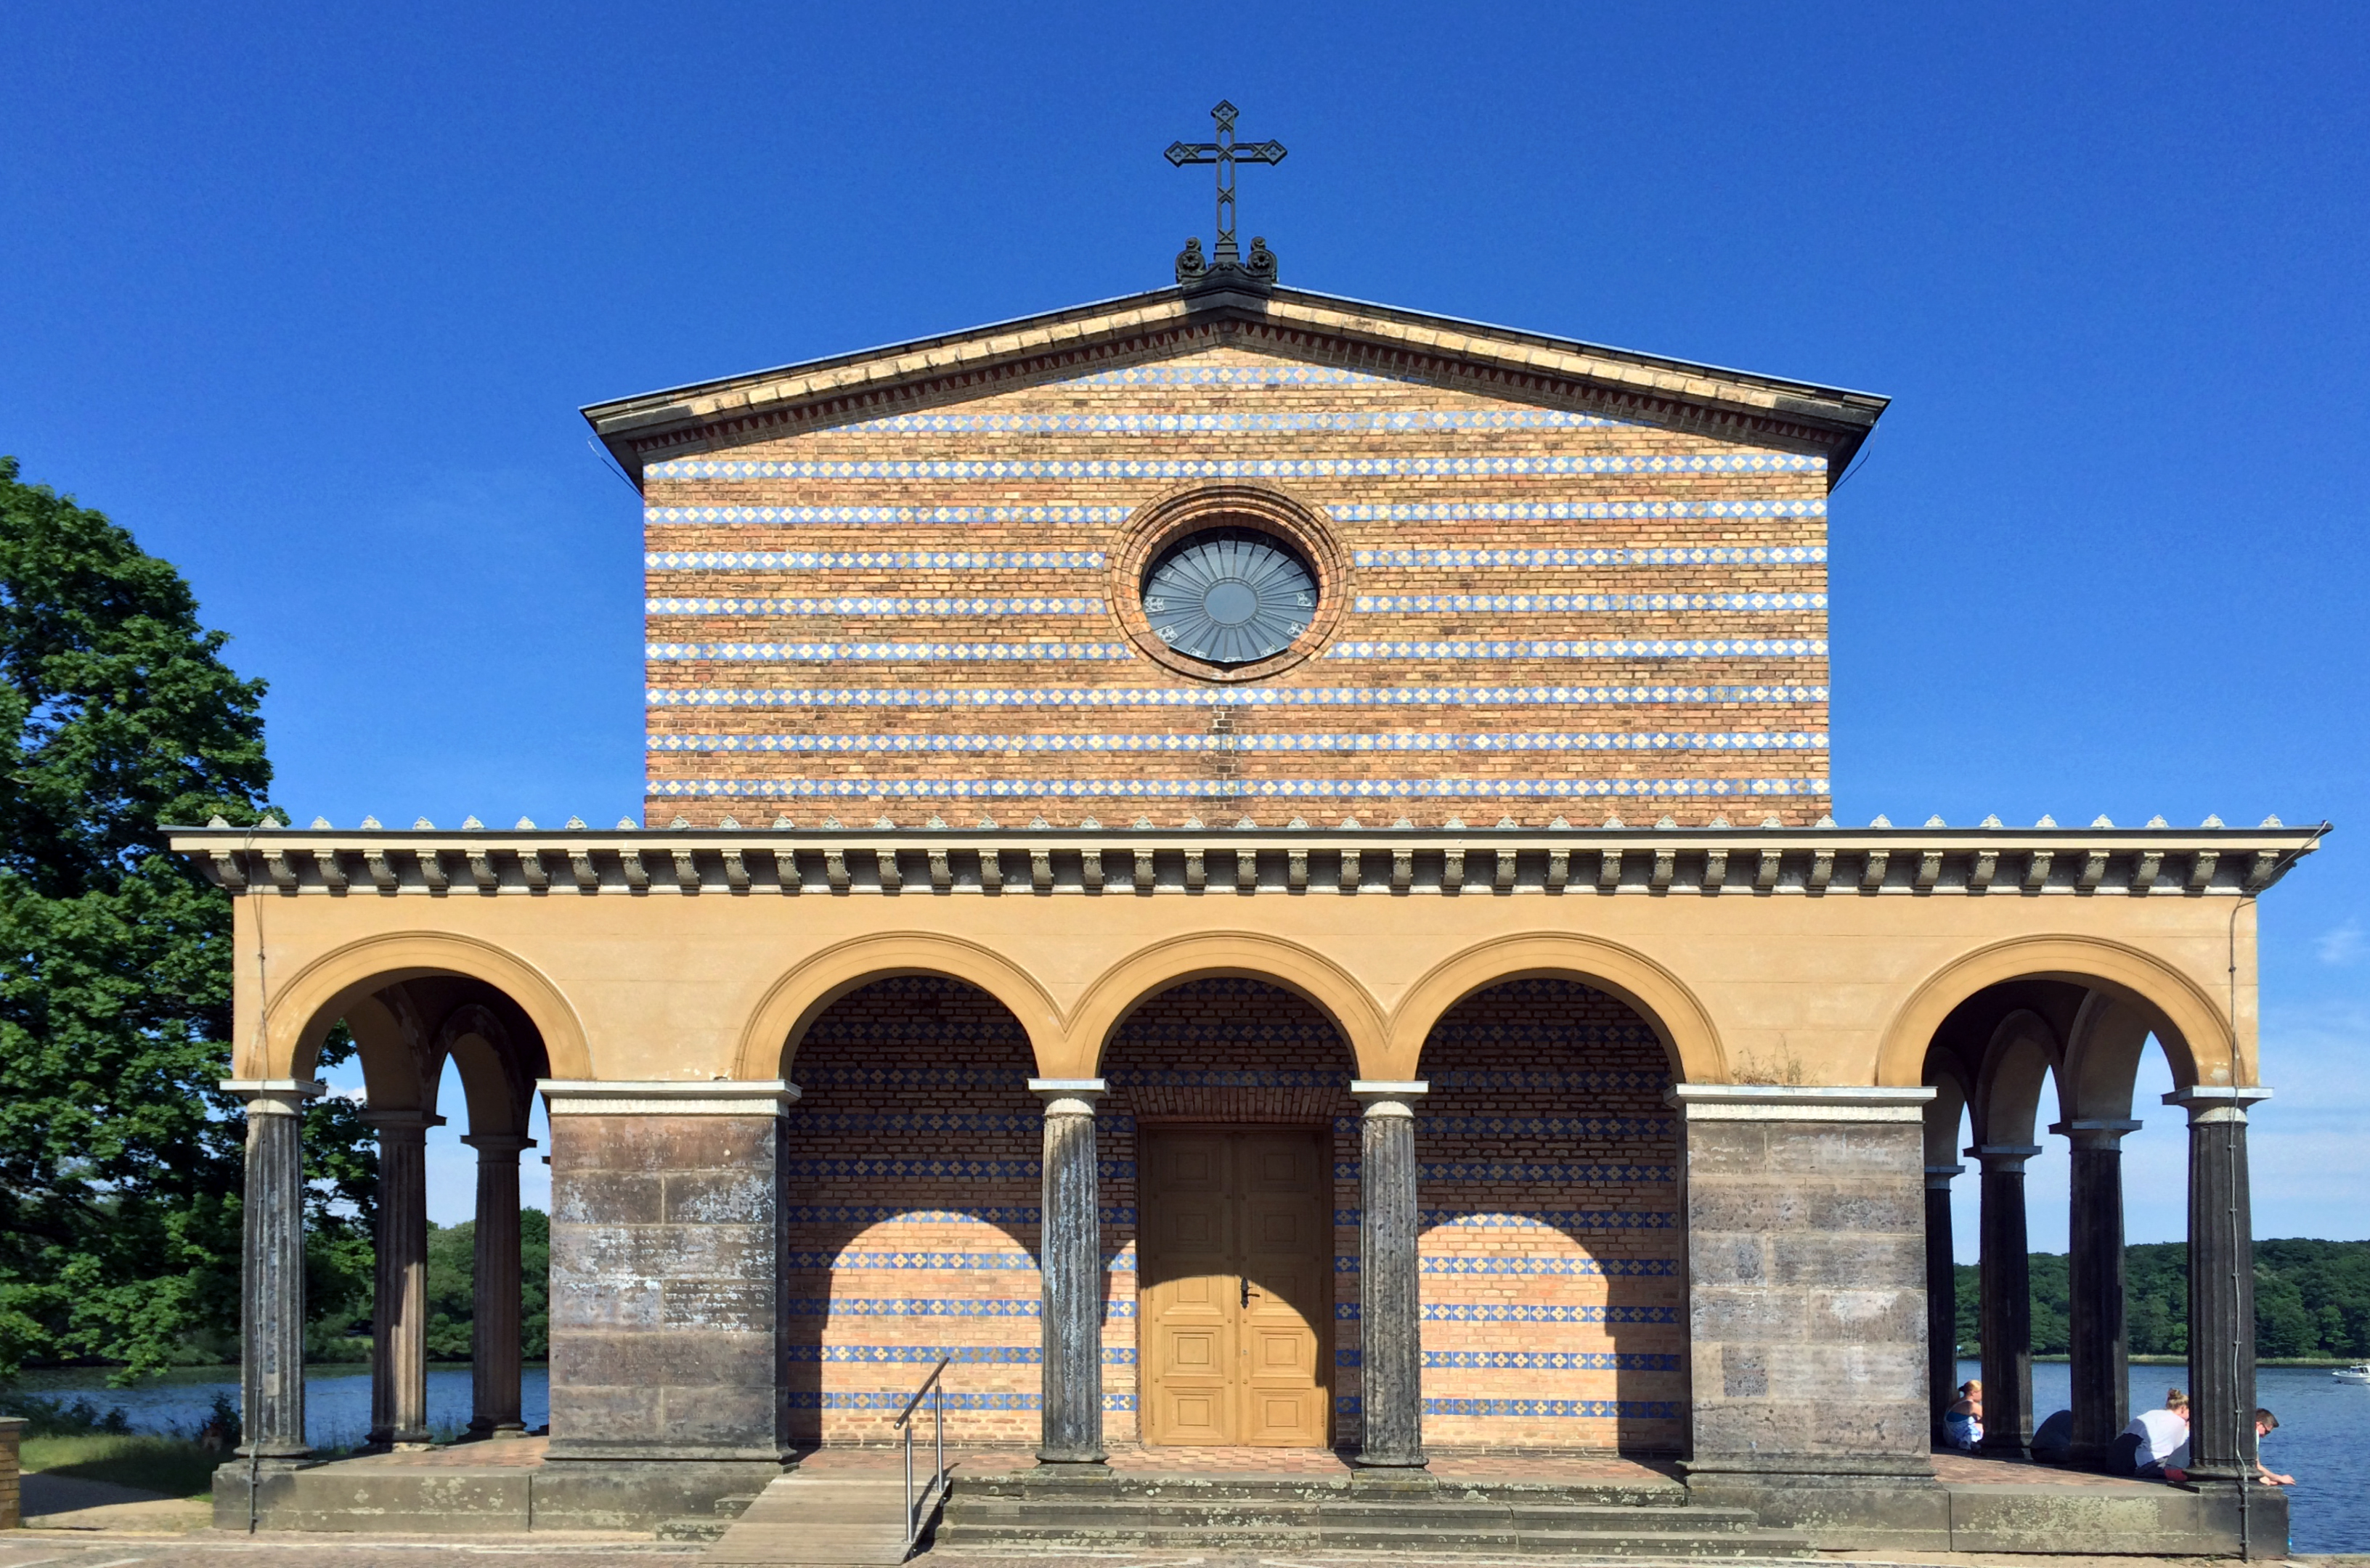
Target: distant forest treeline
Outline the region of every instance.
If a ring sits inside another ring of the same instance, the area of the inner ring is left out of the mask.
[[[2268,1239],[2254,1245],[2258,1357],[2370,1357],[2370,1242]],[[2126,1301],[2131,1355],[2183,1356],[2187,1355],[2188,1251],[2185,1242],[2133,1245],[2126,1250]],[[2033,1353],[2062,1356],[2068,1352],[2070,1304],[2067,1258],[2065,1254],[2035,1253],[2030,1257]],[[1957,1267],[1957,1333],[1963,1355],[1973,1356],[1980,1346],[1978,1267],[1962,1264]]]
[[[428,1353],[431,1361],[468,1361],[471,1357],[474,1307],[474,1222],[466,1221],[447,1226],[430,1224],[428,1285],[429,1306]],[[548,1347],[549,1219],[546,1212],[528,1207],[521,1211],[522,1311],[521,1333],[523,1356],[531,1362],[546,1359]],[[365,1297],[355,1310],[328,1313],[315,1322],[308,1332],[308,1361],[366,1361],[370,1355],[369,1301]]]

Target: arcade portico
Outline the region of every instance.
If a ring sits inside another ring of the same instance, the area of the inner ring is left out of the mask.
[[[2319,830],[1835,826],[1828,808],[1827,504],[1884,399],[1283,288],[1258,246],[1179,259],[1177,288],[593,406],[587,418],[646,498],[645,827],[192,830],[174,843],[236,895],[237,1092],[248,1104],[246,1413],[265,1505],[307,1519],[347,1467],[305,1468],[299,1108],[335,1024],[356,1039],[382,1149],[374,1438],[397,1455],[425,1440],[423,1127],[464,1114],[481,1165],[477,1413],[489,1454],[517,1429],[515,1174],[535,1095],[549,1108],[553,1199],[550,1440],[513,1523],[650,1525],[752,1494],[800,1458],[883,1442],[913,1387],[945,1360],[951,1440],[1032,1456],[1044,1484],[1102,1487],[1106,1454],[1298,1449],[1421,1493],[1437,1457],[1621,1455],[1683,1472],[1685,1496],[1825,1544],[2266,1551],[2284,1539],[2284,1504],[2244,1489],[2253,1396],[2245,1138],[2257,1072],[2255,909]],[[2046,1136],[2074,1142],[2077,1445],[2091,1457],[2123,1423],[2119,1145],[2147,1043],[2166,1056],[2191,1127],[2194,1493],[2145,1488],[2100,1512],[1937,1480],[1932,1433],[1952,1366],[1948,1185],[1966,1150],[1982,1169],[1991,1457],[2018,1458],[2031,1432],[2021,1166]],[[435,1101],[449,1059],[467,1104]],[[2047,1081],[2065,1119],[2034,1125]]]

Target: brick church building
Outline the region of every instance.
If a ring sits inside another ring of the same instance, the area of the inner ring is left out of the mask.
[[[239,1076],[250,1112],[246,1411],[263,1505],[317,1521],[302,1407],[298,1108],[332,1024],[355,1036],[384,1148],[376,1439],[397,1457],[425,1442],[422,1129],[465,1115],[481,1162],[479,1436],[517,1435],[515,1173],[535,1095],[549,1108],[553,1183],[551,1428],[517,1505],[537,1524],[649,1527],[844,1447],[888,1442],[914,1390],[941,1361],[948,1437],[1092,1479],[1191,1449],[1304,1449],[1418,1484],[1449,1457],[1620,1455],[1822,1544],[2099,1549],[2104,1525],[1981,1532],[1931,1452],[1952,1368],[1948,1191],[1966,1124],[1985,1185],[1986,1275],[1993,1456],[2019,1458],[2034,1418],[2013,1320],[2037,1088],[2054,1079],[2089,1227],[2076,1333],[2077,1443],[2097,1455],[2123,1423],[2120,1167],[2139,1052],[2157,1043],[2193,1127],[2195,1202],[2245,1215],[2244,1127],[2257,1087],[2253,902],[2313,841],[2288,829],[1835,825],[1829,808],[1829,494],[1885,407],[1883,398],[1326,296],[1195,252],[1172,289],[605,404],[586,417],[646,498],[648,769],[643,824],[185,832],[175,842],[238,895]],[[2203,1266],[2191,1343],[2234,1349],[2197,1369],[2199,1505],[2112,1528],[2156,1545],[2269,1528],[2277,1503],[2239,1490],[2254,1394],[2246,1275]],[[435,1104],[445,1060],[461,1064],[466,1106]],[[2244,1242],[2218,1227],[2192,1238],[2203,1264]]]

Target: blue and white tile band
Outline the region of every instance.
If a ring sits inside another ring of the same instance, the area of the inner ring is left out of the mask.
[[[1756,520],[1826,517],[1824,499],[1764,499],[1365,504],[1333,504],[1324,509],[1335,521],[1394,522],[1437,521],[1542,521],[1717,519]],[[648,506],[644,509],[645,525],[744,525],[1051,523],[1112,524],[1124,521],[1133,508],[1106,506],[843,506],[786,505],[782,506]],[[1731,547],[1731,559],[1741,557],[1744,547]]]
[[[645,553],[645,569],[654,571],[765,570],[769,571],[846,570],[949,571],[1030,569],[1069,570],[1102,570],[1108,560],[1101,551],[792,551],[786,552],[655,551]]]
[[[645,525],[668,524],[940,524],[1048,523],[1111,524],[1125,521],[1133,507],[1043,505],[1031,506],[858,506],[645,507]]]
[[[1341,799],[1824,796],[1830,792],[1827,779],[1498,779],[1470,780],[1205,779],[1183,780],[1102,779],[1034,779],[1004,777],[966,779],[841,778],[651,780],[645,794],[653,798],[835,799],[840,798],[957,799],[1078,798],[1082,799],[1311,798]]]
[[[1356,596],[1352,607],[1356,612],[1371,613],[1578,612],[1644,612],[1694,611],[1756,612],[1827,609],[1825,593],[1702,593],[1665,592],[1644,594],[1409,594]]]
[[[1137,657],[1128,645],[1117,643],[652,643],[645,646],[648,662],[972,662],[1130,660]],[[1828,650],[1825,639],[1682,640],[1647,639],[1455,641],[1355,641],[1333,645],[1326,656],[1337,659],[1564,659],[1568,658],[1824,658]]]
[[[1720,612],[1760,612],[1826,609],[1824,593],[1672,594],[1420,594],[1357,596],[1352,608],[1363,613],[1539,613]],[[920,598],[899,596],[841,596],[823,598],[650,598],[645,601],[646,614],[696,616],[926,616],[1104,615],[1106,602],[1099,597]]]
[[[1823,545],[1778,547],[1534,548],[1356,550],[1352,555],[1357,567],[1377,568],[1422,567],[1461,568],[1693,565],[1788,565],[1825,563],[1828,552]]]
[[[1133,659],[1136,655],[1128,645],[1116,643],[882,643],[783,644],[697,644],[651,643],[645,647],[648,661],[796,662],[873,661],[877,662],[1091,661]]]
[[[1340,659],[1677,658],[1723,657],[1825,657],[1829,648],[1825,639],[1655,640],[1359,641],[1340,643],[1329,649],[1327,657]]]
[[[644,555],[647,571],[793,571],[834,570],[952,571],[1031,569],[1054,570],[1103,570],[1109,563],[1104,551],[650,551]],[[1357,550],[1352,554],[1356,566],[1368,568],[1441,567],[1469,569],[1611,566],[1721,565],[1816,565],[1828,559],[1824,546],[1774,547],[1466,549]]]
[[[1137,436],[1251,433],[1341,432],[1345,433],[1516,430],[1635,428],[1634,422],[1564,410],[1510,408],[1367,410],[1363,411],[1233,412],[1188,413],[1130,411],[1090,413],[1063,412],[946,413],[899,415],[832,427],[815,433],[925,435],[977,434],[1080,434]]]
[[[1593,1370],[1675,1371],[1685,1365],[1680,1356],[1671,1353],[1524,1351],[1427,1351],[1423,1353],[1422,1365],[1429,1368],[1457,1369]],[[936,1359],[935,1352],[927,1359]]]
[[[1230,707],[1437,706],[1586,706],[1825,704],[1831,692],[1825,684],[1772,683],[1746,685],[1710,684],[1357,687],[1015,688],[990,687],[881,688],[648,688],[648,707],[925,709],[962,708],[1133,709]]]
[[[1377,374],[1333,367],[1273,363],[1231,364],[1143,364],[1049,382],[1050,387],[1227,385],[1239,386],[1425,384],[1417,377]]]
[[[1061,753],[1237,753],[1557,752],[1633,750],[1723,751],[1825,750],[1829,741],[1824,732],[1723,732],[1336,733],[1268,734],[1029,735],[649,735],[646,749],[652,753],[708,752],[749,754],[960,753],[1018,755]]]
[[[659,615],[815,616],[820,615],[941,616],[1099,615],[1106,611],[1101,598],[1014,597],[1008,598],[929,598],[845,596],[832,598],[764,599],[743,598],[652,598],[645,601],[646,614]]]
[[[1491,1322],[1609,1323],[1674,1323],[1680,1321],[1678,1307],[1616,1306],[1593,1304],[1467,1303],[1425,1302],[1421,1309],[1422,1322]],[[1336,1319],[1357,1319],[1356,1303],[1337,1304]],[[1351,1307],[1347,1314],[1340,1310],[1342,1304]]]
[[[1622,475],[1824,474],[1825,457],[1737,449],[1717,452],[1584,453],[1547,455],[1131,460],[1087,459],[784,460],[680,459],[649,464],[644,476],[659,480],[742,480],[761,478],[894,481],[941,480],[954,481],[1385,477],[1474,478]]]

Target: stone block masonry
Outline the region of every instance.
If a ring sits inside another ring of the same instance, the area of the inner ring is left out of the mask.
[[[1685,1116],[1685,1182],[1694,1402],[1692,1464],[1701,1471],[1817,1471],[1838,1463],[1856,1472],[1928,1476],[1930,1413],[1924,1399],[1925,1335],[1923,1150],[1919,1106],[1927,1091],[1801,1090],[1728,1085],[1684,1085],[1676,1092]]]
[[[1263,352],[1256,330],[1207,326],[1171,333],[1137,365],[984,393],[930,412],[868,418],[651,465],[647,471],[649,821],[926,820],[1181,825],[1190,818],[1418,823],[1630,819],[1814,822],[1827,806],[1825,459]],[[1136,589],[1115,576],[1135,514],[1203,481],[1278,488],[1332,532],[1341,558],[1321,590],[1346,612],[1311,658],[1240,687],[1195,681],[1133,644],[1117,612]]]
[[[551,1307],[552,1458],[777,1462],[788,1452],[788,1413],[777,1374],[787,1323],[780,1288],[785,1239],[777,1195],[782,1126],[764,1085],[625,1084],[548,1085],[553,1113]]]

